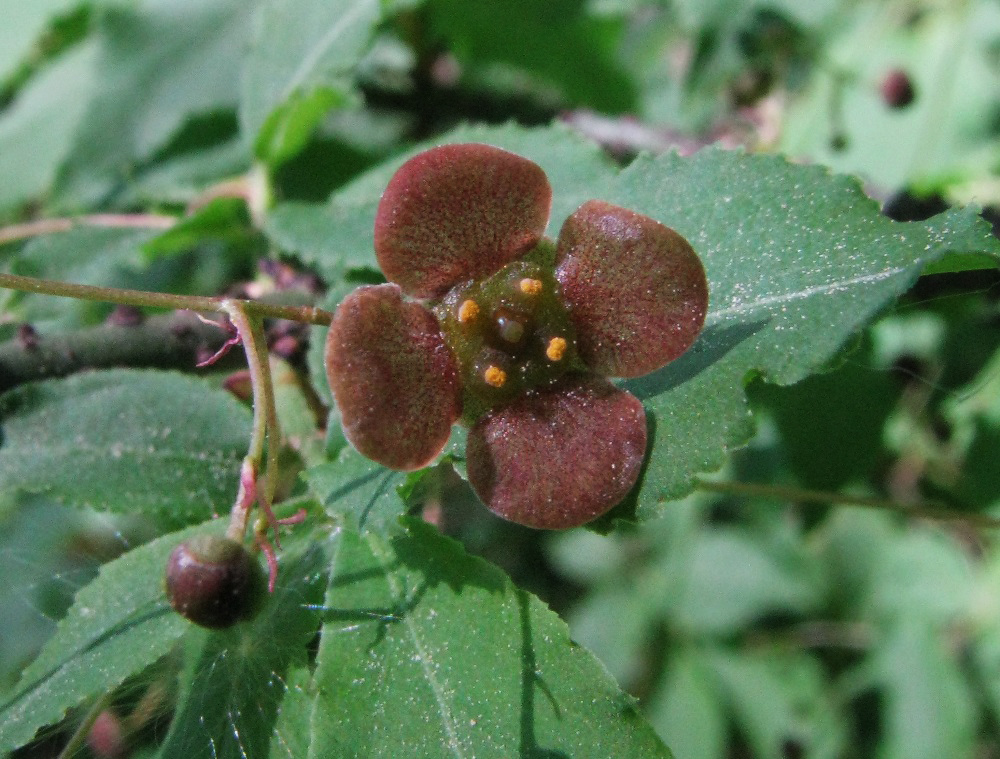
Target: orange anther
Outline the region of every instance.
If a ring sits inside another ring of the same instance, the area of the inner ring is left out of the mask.
[[[559,337],[555,337],[550,339],[546,348],[546,356],[549,360],[554,362],[559,361],[564,357],[567,347],[567,342],[565,338]]]
[[[459,322],[464,324],[473,320],[478,316],[480,309],[477,303],[473,300],[467,299],[460,304],[457,315]]]
[[[506,383],[507,377],[506,372],[502,369],[494,365],[490,365],[485,371],[483,375],[485,382],[493,387],[498,388],[502,387]]]
[[[524,278],[519,281],[519,286],[522,292],[529,295],[537,295],[541,293],[543,288],[543,284],[541,280],[530,278]]]

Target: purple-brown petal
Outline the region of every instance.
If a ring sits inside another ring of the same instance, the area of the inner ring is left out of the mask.
[[[382,196],[375,219],[375,251],[381,269],[389,280],[400,285],[407,294],[420,298],[440,295],[458,282],[491,274],[537,245],[545,229],[551,204],[551,189],[543,170],[529,159],[483,144],[453,144],[430,149],[409,160],[394,174]]]
[[[702,263],[688,242],[679,234],[647,216],[595,199],[583,204],[566,220],[559,235],[556,274],[576,329],[580,353],[588,367],[605,376],[636,377],[657,370],[686,351],[701,332],[708,306],[708,287]]]
[[[467,470],[470,484],[486,506],[500,517],[526,526],[553,529],[567,528],[585,524],[621,502],[637,480],[645,453],[647,438],[644,408],[638,399],[597,376],[576,376],[550,388],[528,394],[480,419],[470,431],[467,446]]]
[[[326,341],[325,362],[328,379],[341,415],[342,426],[347,440],[363,455],[389,468],[406,471],[420,468],[430,463],[443,448],[461,411],[461,391],[455,359],[445,344],[435,316],[420,304],[404,301],[399,286],[387,284],[360,287],[345,298],[336,311]]]

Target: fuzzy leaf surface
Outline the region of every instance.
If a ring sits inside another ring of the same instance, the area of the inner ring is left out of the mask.
[[[725,449],[746,442],[752,432],[744,392],[744,378],[758,374],[777,384],[793,384],[821,367],[858,329],[912,285],[926,264],[952,253],[988,252],[997,256],[1000,248],[974,209],[958,209],[920,223],[897,223],[880,215],[876,204],[864,195],[857,179],[830,174],[822,168],[794,165],[781,158],[708,149],[686,159],[673,155],[637,160],[607,190],[606,200],[648,215],[676,229],[690,241],[703,260],[710,284],[710,306],[704,333],[688,353],[659,371],[624,384],[642,399],[655,418],[654,440],[636,512],[643,519],[662,512],[662,502],[689,491],[693,473],[719,467]]]
[[[0,491],[18,489],[43,493],[66,505],[127,513],[144,511],[174,522],[202,519],[227,511],[236,490],[238,470],[250,435],[250,412],[227,393],[214,389],[201,380],[169,372],[115,370],[79,374],[68,378],[27,384],[0,396]]]
[[[635,704],[594,657],[570,641],[565,624],[535,597],[517,588],[498,569],[465,554],[459,546],[423,522],[407,521],[403,533],[390,540],[372,532],[362,536],[344,531],[325,600],[325,618],[315,674],[316,695],[309,757],[538,757],[670,757],[669,753],[638,713]]]

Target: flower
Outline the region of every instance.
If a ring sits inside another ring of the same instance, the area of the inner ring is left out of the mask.
[[[700,334],[707,309],[708,291],[702,263],[685,238],[649,217],[596,199],[585,203],[564,222],[556,242],[543,238],[551,204],[551,189],[542,168],[522,157],[484,144],[461,144],[436,147],[411,158],[392,177],[380,201],[375,220],[375,253],[389,284],[360,287],[344,299],[334,316],[326,343],[326,370],[348,441],[364,455],[394,470],[413,470],[428,465],[441,452],[456,421],[470,426],[465,457],[470,484],[485,505],[500,517],[536,528],[565,528],[589,522],[622,501],[637,481],[646,451],[648,431],[640,400],[610,383],[606,377],[637,377],[660,368],[684,352]]]

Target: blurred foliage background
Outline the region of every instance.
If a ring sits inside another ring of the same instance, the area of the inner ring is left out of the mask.
[[[361,2],[342,18],[352,40],[310,71],[289,71],[289,80],[321,75],[325,86],[274,111],[282,95],[259,85],[242,52],[267,43],[278,61],[297,41],[260,36],[271,13],[300,16],[302,39],[323,32],[309,23],[322,2],[246,2],[242,0],[0,0],[0,223],[0,261],[15,260],[21,273],[179,292],[316,290],[293,256],[260,266],[262,254],[278,255],[253,226],[269,201],[321,201],[359,171],[462,122],[544,124],[560,119],[624,163],[640,152],[691,151],[708,144],[783,154],[859,175],[890,217],[915,221],[959,203],[979,203],[989,219],[1000,219],[1000,6],[993,0],[461,0]],[[749,448],[734,452],[717,481],[747,483],[741,494],[698,491],[657,522],[602,535],[582,530],[546,535],[501,523],[464,503],[471,497],[461,482],[447,479],[426,506],[444,530],[502,567],[566,618],[576,639],[596,653],[643,709],[678,759],[841,757],[1000,757],[1000,549],[988,517],[1000,515],[1000,307],[996,270],[925,275],[910,294],[869,328],[826,372],[787,389],[747,378],[758,434]],[[0,685],[9,686],[98,563],[149,537],[150,525],[94,515],[69,516],[43,498],[14,504],[0,497],[0,568],[18,582],[0,587]],[[193,235],[122,245],[120,258],[95,265],[64,251],[56,267],[43,239],[24,242],[19,225],[66,214],[175,212],[194,206]],[[69,302],[42,307],[0,290],[0,340],[15,341],[26,320],[39,330],[82,328],[103,321],[111,308]],[[291,363],[301,361],[305,334],[284,342]],[[871,501],[868,507],[838,503],[837,493]],[[214,199],[216,193],[246,197],[248,203]],[[234,176],[237,193],[217,192]]]

